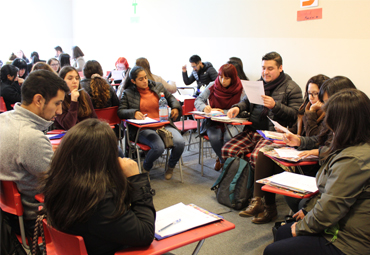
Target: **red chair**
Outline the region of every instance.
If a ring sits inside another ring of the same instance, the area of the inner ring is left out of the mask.
[[[113,127],[117,125],[119,128],[119,137],[118,139],[122,149],[123,149],[122,139],[121,132],[121,120],[118,116],[117,114],[118,106],[112,106],[114,107],[110,107],[101,109],[95,109],[98,119],[100,119],[105,121],[110,124],[109,125]]]
[[[83,72],[82,71],[78,72],[78,73],[80,77],[80,79],[84,78]]]
[[[4,100],[3,97],[0,97],[0,113],[8,111],[7,110],[6,105]]]
[[[47,224],[47,220],[43,218],[43,226],[46,246],[46,250],[48,255],[63,255],[67,254],[72,255],[87,255],[86,247],[83,239],[81,236],[77,236],[65,233],[57,230],[51,226]]]
[[[17,188],[16,184],[12,181],[1,181],[0,205],[0,207],[3,211],[8,213],[14,215],[18,216],[21,235],[17,235],[18,240],[28,249],[29,248],[27,239],[26,238],[24,225],[23,214],[23,206],[21,200],[21,196]],[[41,238],[39,238],[38,243],[42,242]]]
[[[174,122],[174,124],[181,132],[183,134],[189,131],[190,132],[188,144],[188,151],[190,150],[191,140],[192,135],[193,131],[197,129],[197,124],[198,124],[196,120],[185,120],[186,115],[187,116],[192,116],[192,113],[189,113],[194,110],[194,106],[195,98],[193,99],[185,99],[183,104],[182,107],[182,120],[180,121]]]

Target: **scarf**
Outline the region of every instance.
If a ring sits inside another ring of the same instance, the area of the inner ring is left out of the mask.
[[[211,108],[229,109],[232,107],[231,106],[241,101],[240,100],[240,99],[243,88],[240,80],[238,77],[236,83],[232,84],[230,84],[227,88],[223,87],[219,80],[219,78],[217,78],[214,83],[214,85],[209,88],[210,92],[209,99]]]
[[[285,74],[283,70],[278,77],[274,80],[268,83],[265,82],[262,77],[259,79],[263,81],[265,93],[266,96],[271,96],[272,93],[275,88],[282,83],[285,79]],[[266,107],[265,106],[261,114],[261,118],[266,117],[268,113],[270,109],[269,109]]]

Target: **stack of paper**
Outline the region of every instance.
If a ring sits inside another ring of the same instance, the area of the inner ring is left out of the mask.
[[[222,122],[233,123],[233,122],[236,123],[242,123],[248,120],[245,118],[230,118],[226,116],[215,116],[217,117],[212,117],[211,120]]]
[[[264,139],[269,140],[276,140],[283,141],[283,133],[273,131],[261,130],[257,130],[257,131]]]
[[[312,155],[304,157],[298,156],[299,154],[303,152],[303,151],[296,150],[295,148],[289,147],[283,147],[285,148],[276,149],[269,151],[265,151],[264,154],[274,158],[292,162],[309,161],[318,161],[319,159],[319,157]]]
[[[190,113],[202,116],[208,118],[214,117],[217,116],[217,117],[226,116],[224,113],[225,112],[215,111],[211,111],[210,113],[206,113],[201,111],[190,111],[192,112],[188,112]]]
[[[159,211],[156,214],[155,231],[155,235],[156,239],[160,240],[167,237],[175,235],[194,228],[213,222],[223,219],[219,216],[192,204],[186,205],[182,203],[179,203]]]
[[[156,123],[160,121],[147,117],[143,120],[131,119],[127,119],[128,122],[142,125],[145,124]]]
[[[255,182],[265,184],[272,186],[297,193],[304,195],[314,193],[318,191],[316,183],[315,177],[308,176],[289,172],[282,172],[282,173],[271,176],[267,178],[261,179]]]

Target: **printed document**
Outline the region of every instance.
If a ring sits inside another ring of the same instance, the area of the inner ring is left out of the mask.
[[[243,88],[248,98],[249,102],[254,104],[265,105],[261,96],[266,94],[265,93],[263,83],[262,81],[251,81],[241,80]]]

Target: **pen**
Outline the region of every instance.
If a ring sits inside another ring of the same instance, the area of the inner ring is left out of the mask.
[[[208,98],[207,101],[207,103],[210,107],[210,102]]]
[[[158,231],[159,232],[160,232],[166,229],[171,226],[180,222],[181,222],[181,219],[179,219],[169,224]]]
[[[82,89],[76,90],[79,91],[84,90],[84,88],[80,88]],[[71,93],[68,94],[71,95]]]

